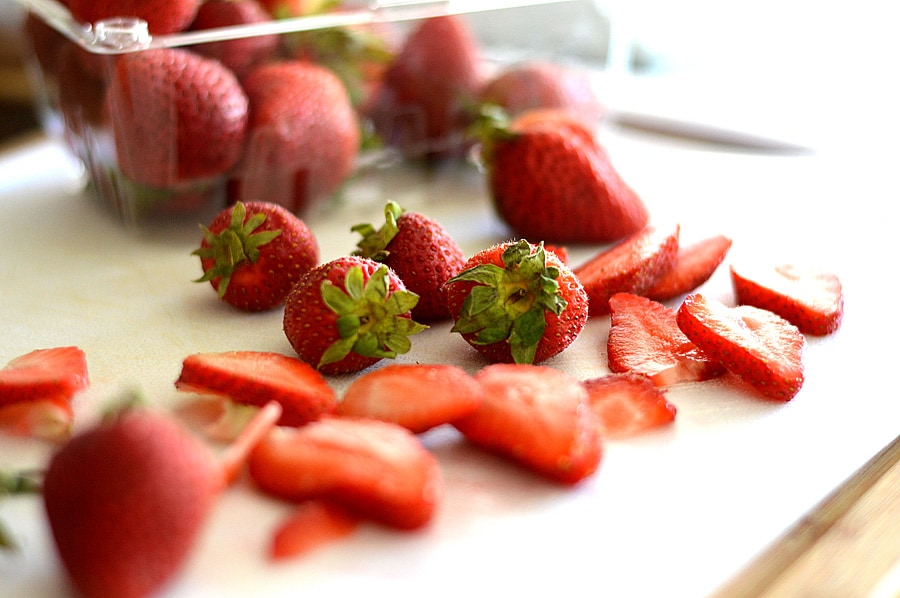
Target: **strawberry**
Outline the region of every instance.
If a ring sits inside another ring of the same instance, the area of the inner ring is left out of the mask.
[[[738,303],[754,306],[774,312],[798,327],[801,332],[812,335],[823,336],[834,332],[840,327],[844,308],[843,290],[839,279],[834,273],[788,264],[767,268],[744,263],[739,266],[731,265],[730,272],[734,290]]]
[[[613,439],[625,438],[672,423],[675,419],[677,410],[675,406],[667,400],[664,393],[646,376],[634,373],[616,373],[582,381],[588,393],[590,407],[599,420],[599,432],[602,437]]]
[[[645,292],[646,296],[657,301],[664,301],[681,296],[693,291],[710,278],[727,255],[732,243],[731,239],[723,235],[717,235],[686,245],[680,244],[673,268],[661,276]]]
[[[100,20],[121,17],[137,17],[147,22],[149,32],[153,35],[169,34],[185,30],[196,15],[202,0],[178,0],[167,2],[156,0],[68,0],[68,6],[73,18],[80,23],[92,24]]]
[[[553,253],[544,251],[543,245],[535,245],[522,240],[496,245],[477,253],[468,260],[460,273],[447,282],[448,304],[455,323],[451,331],[460,333],[470,345],[492,362],[539,363],[562,352],[575,340],[585,326],[588,315],[587,295],[576,277]]]
[[[385,222],[378,230],[370,224],[355,225],[351,230],[362,235],[354,255],[373,259],[389,266],[403,281],[407,289],[419,295],[419,301],[412,311],[412,316],[419,321],[435,321],[449,319],[450,315],[443,283],[460,272],[467,259],[458,244],[440,223],[422,213],[405,211],[396,202],[388,202],[384,210]]]
[[[679,226],[663,228],[652,225],[648,226],[612,247],[603,250],[573,270],[583,285],[589,297],[591,316],[603,315],[609,313],[609,299],[614,293],[627,292],[638,295],[643,295],[662,276],[674,267],[679,245]]]
[[[158,591],[176,575],[189,555],[215,501],[258,439],[271,428],[280,411],[276,405],[259,411],[259,416],[219,462],[208,447],[195,438],[170,415],[145,408],[132,407],[103,422],[76,435],[52,456],[43,481],[44,507],[58,554],[78,592],[87,598],[116,597],[142,597]]]
[[[390,364],[359,376],[347,387],[339,404],[338,411],[341,415],[367,417],[396,423],[416,433],[421,433],[437,426],[451,422],[474,411],[482,401],[482,387],[466,372],[455,366],[444,364],[418,364]]]
[[[326,12],[339,4],[339,0],[260,0],[260,4],[275,18],[281,19],[305,16],[309,16]]]
[[[9,362],[0,372],[0,406],[7,406],[15,403],[43,401],[47,400],[67,405],[74,395],[88,387],[90,383],[85,353],[75,345],[51,348],[35,350],[17,357]]]
[[[108,99],[119,166],[125,175],[139,184],[169,189],[185,182],[200,181],[216,177],[228,171],[240,157],[246,134],[249,106],[247,97],[233,73],[217,61],[180,48],[161,48],[125,54],[119,57],[110,86]]]
[[[306,554],[324,544],[348,536],[358,527],[360,519],[341,507],[326,500],[307,500],[298,504],[290,515],[278,525],[273,535],[269,555],[274,560],[281,560]]]
[[[475,412],[452,423],[472,443],[509,459],[538,474],[565,484],[574,484],[593,474],[599,466],[602,455],[602,446],[597,430],[598,423],[588,406],[588,393],[579,381],[561,371],[545,366],[526,364],[493,364],[483,368],[473,376],[484,387],[484,400]]]
[[[0,406],[0,432],[15,436],[35,438],[56,442],[67,440],[70,436],[74,420],[74,411],[71,403],[67,401],[60,401],[49,399],[21,402]]]
[[[301,359],[325,374],[339,374],[359,371],[385,358],[392,358],[411,349],[410,336],[426,328],[410,318],[410,312],[419,298],[407,290],[397,275],[386,266],[372,260],[355,256],[344,256],[320,265],[308,272],[297,281],[286,301],[283,323],[285,335]]]
[[[196,282],[209,282],[217,292],[220,299],[240,309],[248,311],[263,311],[282,305],[294,283],[319,262],[319,251],[316,238],[305,222],[281,206],[264,202],[239,203],[222,210],[207,227],[202,227],[204,235],[199,248],[191,254],[199,257],[204,274]]]
[[[273,55],[279,45],[279,37],[275,35],[255,35],[255,36],[198,44],[192,47],[194,51],[209,57],[217,59],[234,72],[239,78],[244,76],[249,70]],[[189,28],[193,32],[226,27],[264,23],[272,20],[271,14],[256,0],[204,0]]]
[[[292,426],[302,425],[336,409],[338,397],[318,371],[303,361],[276,353],[251,351],[234,351],[222,353],[200,353],[191,355],[184,359],[181,372],[175,384],[178,389],[187,392],[223,396],[241,404],[261,406],[272,400],[276,401],[283,407],[279,425]]]
[[[476,101],[482,80],[479,70],[479,51],[477,43],[464,18],[459,15],[443,15],[422,20],[415,25],[384,75],[383,84],[370,110],[373,123],[385,142],[411,155],[444,155],[457,149],[461,143],[471,105]]]
[[[675,311],[658,302],[629,293],[616,293],[609,298],[610,316],[610,327],[607,345],[608,363],[612,372],[633,372],[645,375],[657,386],[667,386],[686,381],[702,381],[722,374],[725,370],[719,363],[710,359],[684,335],[677,324]]]
[[[299,428],[280,428],[272,431],[253,451],[249,464],[250,476],[263,491],[276,497],[297,502],[312,499],[325,499],[334,502],[354,515],[379,522],[398,529],[415,529],[426,525],[432,518],[441,498],[443,485],[440,467],[436,459],[411,432],[398,425],[373,419],[326,416]]]
[[[484,114],[477,128],[481,143],[480,159],[487,173],[488,188],[497,213],[516,235],[534,241],[561,243],[603,243],[618,240],[635,233],[646,225],[649,217],[647,209],[640,197],[627,185],[613,166],[604,148],[595,139],[592,143],[585,138],[583,127],[558,126],[558,121],[538,119],[531,125],[512,128],[493,113]]]
[[[735,307],[729,307],[716,300],[695,293],[687,296],[677,312],[677,323],[686,336],[706,353],[709,357],[718,361],[728,370],[743,379],[763,395],[776,400],[789,401],[798,393],[804,383],[804,368],[803,357],[806,345],[805,338],[797,328],[773,312],[747,305]]]
[[[264,64],[254,69],[242,80],[251,106],[247,147],[241,163],[230,184],[231,201],[263,199],[280,204],[301,216],[336,191],[353,172],[360,145],[360,126],[346,90],[336,75],[322,66],[297,60],[285,60]]]
[[[586,123],[597,122],[602,114],[602,108],[587,78],[573,69],[558,64],[534,60],[528,60],[504,67],[486,82],[480,90],[479,98],[481,102],[499,105],[512,115],[539,108],[548,108],[561,109],[577,116]]]

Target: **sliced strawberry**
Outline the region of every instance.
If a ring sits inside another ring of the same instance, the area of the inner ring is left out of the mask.
[[[618,292],[628,292],[642,296],[660,277],[673,268],[678,250],[680,227],[662,228],[652,225],[648,226],[611,248],[602,251],[574,270],[589,296],[591,316],[602,315],[609,313],[609,297]]]
[[[21,402],[0,406],[0,432],[11,435],[37,438],[56,442],[68,439],[70,435],[74,418],[74,413],[70,402],[66,401],[42,400]]]
[[[615,439],[628,437],[672,423],[676,415],[676,407],[667,400],[664,393],[646,376],[634,373],[616,373],[587,380],[582,383],[589,393],[589,402],[592,410],[599,420],[599,431],[601,436]]]
[[[414,529],[424,526],[432,519],[442,494],[443,482],[438,462],[413,434],[399,425],[366,418],[324,416],[318,420],[297,428],[279,428],[268,435],[252,452],[249,469],[251,476],[262,490],[274,496],[294,501],[313,499],[332,500],[355,515],[380,522],[399,529]]]
[[[298,504],[290,515],[279,524],[273,535],[270,550],[270,556],[274,561],[303,555],[327,543],[335,541],[350,535],[358,526],[360,520],[343,508],[328,501],[310,500]]]
[[[729,307],[714,299],[707,298],[700,294],[692,294],[687,296],[677,312],[677,322],[682,331],[711,358],[717,360],[726,368],[743,379],[765,396],[782,401],[792,400],[804,383],[804,369],[803,356],[806,344],[804,335],[793,325],[773,312],[747,305],[735,307]]]
[[[8,363],[6,367],[0,371],[0,406],[21,402],[44,400],[59,401],[69,401],[75,394],[89,387],[89,380],[86,357],[82,350],[74,346],[66,346],[47,349],[39,349],[17,357]]]
[[[191,355],[184,359],[181,373],[174,385],[181,391],[227,397],[241,404],[261,406],[273,399],[282,405],[282,413],[278,424],[288,426],[302,425],[336,409],[337,399],[335,392],[316,370],[301,360],[276,353],[251,351],[235,351],[219,353],[200,353]]]
[[[730,269],[733,286],[738,303],[754,306],[774,312],[798,327],[802,333],[823,336],[834,332],[839,328],[843,317],[844,303],[842,285],[838,277],[833,273],[786,264],[771,268],[746,265],[736,266],[732,265]]]
[[[439,425],[449,423],[474,411],[482,402],[482,387],[467,372],[455,366],[443,364],[390,364],[361,375],[348,386],[339,404],[338,410],[340,414],[378,419],[398,424],[416,433],[421,433]]]
[[[724,259],[730,249],[732,243],[731,239],[723,235],[718,235],[700,240],[689,245],[680,245],[675,261],[674,267],[668,272],[664,274],[646,291],[645,296],[658,301],[665,301],[691,292],[709,279]]]
[[[630,293],[618,293],[609,298],[610,311],[610,329],[607,343],[608,363],[612,372],[632,372],[646,375],[657,386],[667,386],[686,381],[701,381],[721,375],[726,370],[716,361],[712,360],[683,334],[678,326],[675,311],[658,302]]]
[[[579,382],[561,371],[545,366],[526,364],[494,364],[482,368],[474,377],[484,386],[485,394],[481,406],[472,414],[453,422],[454,426],[472,443],[510,459],[539,474],[566,484],[574,484],[593,474],[599,466],[602,455],[602,447],[597,431],[597,420],[586,406],[588,399],[587,392]]]

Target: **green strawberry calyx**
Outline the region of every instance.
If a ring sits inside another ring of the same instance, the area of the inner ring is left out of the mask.
[[[238,202],[234,205],[229,226],[217,234],[201,224],[201,226],[207,246],[198,249],[191,253],[203,259],[213,259],[213,264],[196,282],[206,282],[219,277],[218,292],[219,299],[224,296],[235,268],[242,263],[256,263],[260,255],[260,248],[269,243],[281,234],[281,229],[255,232],[266,220],[266,214],[258,212],[247,218],[246,209],[243,203]]]
[[[387,266],[379,266],[366,281],[361,267],[355,266],[348,270],[344,283],[344,289],[327,280],[320,285],[323,303],[337,315],[337,327],[340,338],[327,348],[321,357],[318,367],[339,361],[353,352],[365,357],[392,358],[409,351],[411,347],[409,336],[419,333],[428,327],[412,320],[408,315],[420,298],[417,294],[407,290],[390,288]]]
[[[358,243],[353,255],[372,259],[376,261],[383,261],[390,253],[387,247],[399,231],[398,219],[404,211],[396,202],[390,201],[386,204],[384,211],[385,222],[378,230],[370,223],[359,224],[351,227],[351,232],[359,233],[362,237]]]
[[[545,313],[549,311],[558,316],[568,305],[561,293],[557,279],[561,271],[556,267],[547,265],[545,251],[542,243],[535,247],[523,239],[505,247],[501,257],[504,267],[493,264],[481,264],[465,270],[449,280],[448,284],[465,281],[476,283],[464,300],[457,320],[451,331],[463,334],[473,334],[472,343],[484,345],[507,341],[515,363],[533,363],[537,347],[543,337],[546,325]]]

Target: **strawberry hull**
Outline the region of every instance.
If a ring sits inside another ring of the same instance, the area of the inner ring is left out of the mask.
[[[472,141],[465,132],[482,87],[511,64],[534,59],[548,65],[559,57],[559,50],[498,33],[504,30],[509,16],[528,24],[535,2],[518,7],[516,0],[492,0],[450,15],[440,3],[369,6],[351,1],[326,12],[293,16],[254,0],[216,1],[199,4],[177,25],[171,8],[143,19],[104,13],[115,9],[116,3],[68,5],[57,0],[17,0],[28,12],[23,28],[40,117],[47,133],[60,136],[84,167],[90,195],[127,224],[178,219],[203,221],[234,202],[257,200],[275,202],[303,217],[334,198],[352,193],[357,178],[371,185],[372,177],[361,171],[360,164],[394,164],[397,156],[418,165],[422,158],[466,161]],[[329,73],[339,86],[305,75],[288,90],[272,90],[270,81],[286,82],[285,68],[267,78],[256,71],[283,62],[313,64]],[[432,55],[425,66],[401,56]],[[419,78],[435,77],[423,94]],[[430,34],[432,22],[437,25],[445,42]],[[579,44],[594,53],[593,38]],[[338,86],[340,92],[306,92]],[[171,17],[172,23],[157,24],[157,16]],[[543,12],[568,2],[553,0]],[[89,13],[92,24],[75,20]],[[558,85],[569,85],[569,79],[560,75]],[[574,68],[566,75],[581,76],[581,69]]]

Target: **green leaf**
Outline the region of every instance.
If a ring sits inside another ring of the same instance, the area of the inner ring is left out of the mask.
[[[357,305],[352,298],[329,280],[326,280],[321,283],[320,290],[322,299],[326,306],[339,315],[344,315],[353,313]]]
[[[331,363],[337,362],[348,356],[353,348],[356,341],[355,336],[350,338],[342,339],[334,343],[326,349],[320,359],[318,367]]]
[[[448,280],[448,284],[456,282],[465,281],[478,283],[483,285],[498,286],[503,279],[504,273],[504,269],[492,264],[481,264],[463,271],[454,277]]]
[[[336,324],[340,338],[344,339],[354,337],[359,333],[361,323],[359,317],[353,314],[349,314],[340,317],[337,319]]]
[[[366,294],[366,287],[365,278],[363,273],[361,267],[355,266],[349,269],[345,277],[344,284],[346,290],[346,294],[355,301],[362,300]]]
[[[419,295],[411,291],[405,290],[399,290],[391,294],[386,300],[385,305],[389,313],[395,315],[402,315],[410,312],[417,304],[419,300]]]

